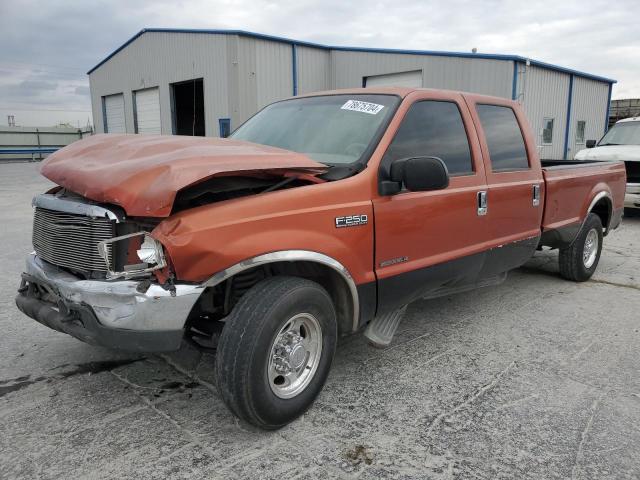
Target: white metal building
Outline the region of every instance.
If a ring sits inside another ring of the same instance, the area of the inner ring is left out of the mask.
[[[439,88],[467,91],[515,99],[522,103],[538,138],[541,156],[545,158],[572,158],[588,139],[599,139],[607,128],[612,84],[614,80],[518,56],[470,53],[335,47],[235,30],[144,29],[89,71],[94,124],[97,132],[116,132],[224,136],[265,105],[287,97],[317,91],[351,87],[392,85]]]

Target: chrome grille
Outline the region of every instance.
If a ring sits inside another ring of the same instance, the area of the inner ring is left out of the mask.
[[[33,246],[38,256],[49,263],[74,270],[85,272],[93,271],[107,272],[108,268],[104,260],[98,253],[97,243],[115,236],[115,223],[107,218],[98,218],[35,207],[33,231]],[[112,246],[108,245],[109,262],[112,267]]]

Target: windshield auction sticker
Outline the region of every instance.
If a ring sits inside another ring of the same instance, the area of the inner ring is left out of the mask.
[[[340,109],[355,111],[374,115],[379,113],[384,107],[383,105],[372,103],[356,100],[348,100]]]

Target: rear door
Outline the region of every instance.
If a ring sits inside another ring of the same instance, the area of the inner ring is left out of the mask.
[[[483,155],[488,186],[486,216],[493,249],[488,252],[482,276],[490,276],[522,265],[533,255],[539,241],[543,211],[544,185],[540,163],[531,132],[523,112],[510,101],[469,95],[465,95],[478,132]]]
[[[408,303],[424,295],[432,294],[443,288],[454,288],[458,285],[473,283],[483,266],[488,233],[485,217],[479,213],[477,201],[479,193],[487,190],[483,161],[472,119],[461,95],[453,92],[414,92],[407,97],[399,109],[397,115],[404,116],[381,162],[381,175],[385,176],[392,161],[401,158],[424,156],[435,156],[441,158],[447,166],[451,177],[449,186],[442,190],[423,192],[403,191],[394,195],[373,197],[375,225],[375,269],[378,281],[378,313],[390,310]]]
[[[103,97],[104,133],[126,133],[124,96],[122,94],[116,94]]]
[[[159,95],[159,90],[157,87],[140,90],[134,92],[134,102],[135,108],[134,113],[136,133],[145,134],[161,134],[160,106]]]

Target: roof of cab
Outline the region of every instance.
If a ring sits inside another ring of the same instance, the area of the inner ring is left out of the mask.
[[[351,94],[353,95],[360,94],[375,95],[379,94],[394,95],[403,98],[417,90],[434,90],[432,89],[424,89],[404,87],[369,87],[365,88],[359,87],[361,88],[352,88],[329,90],[313,92],[296,96],[290,98],[300,98],[318,96]]]
[[[472,96],[477,99],[481,99],[487,101],[499,100],[501,103],[506,101],[516,103],[515,101],[506,98],[479,94],[471,92],[459,91],[445,89],[423,88],[397,87],[367,87],[365,88],[355,88],[331,90],[315,92],[288,98],[292,99],[319,96],[334,95],[394,95],[403,98],[416,91],[425,92],[431,91],[436,92],[447,92],[454,94],[468,96]]]

